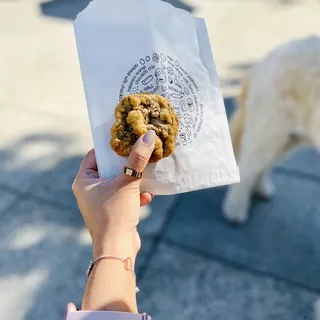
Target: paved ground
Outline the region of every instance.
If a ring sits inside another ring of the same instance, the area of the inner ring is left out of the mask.
[[[72,300],[79,304],[85,281],[85,272],[90,256],[90,242],[70,191],[70,186],[83,155],[92,145],[73,34],[71,20],[86,4],[88,0],[58,0],[46,2],[26,0],[0,2],[0,158],[0,319],[31,320],[60,319],[66,302]],[[141,310],[149,311],[156,319],[240,319],[253,320],[279,319],[284,320],[313,319],[313,304],[320,291],[320,201],[320,157],[311,149],[304,149],[279,164],[273,174],[279,192],[272,202],[254,202],[251,222],[240,228],[227,225],[220,215],[220,204],[226,188],[221,188],[173,197],[158,197],[148,209],[150,216],[141,223],[140,230],[144,240],[137,267],[140,290],[139,298]],[[270,48],[290,38],[320,31],[320,4],[316,1],[238,1],[234,0],[222,1],[207,0],[183,2],[171,1],[206,18],[208,25],[218,70],[221,76],[228,112],[233,108],[233,97],[238,91],[238,81],[244,71]]]

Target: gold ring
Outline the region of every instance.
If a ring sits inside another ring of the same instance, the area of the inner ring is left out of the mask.
[[[125,166],[124,165],[123,172],[123,173],[129,176],[130,176],[140,179],[142,176],[143,172],[139,172],[133,169],[129,168]]]

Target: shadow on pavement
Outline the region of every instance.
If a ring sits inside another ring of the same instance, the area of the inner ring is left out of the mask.
[[[187,4],[183,1],[179,0],[162,0],[169,3],[178,8],[183,9],[190,12],[193,12],[195,8]]]
[[[80,307],[83,292],[86,281],[86,270],[91,257],[91,242],[71,190],[71,186],[84,155],[76,155],[60,160],[51,170],[44,170],[38,165],[47,158],[26,162],[14,173],[18,177],[26,176],[32,181],[26,191],[17,190],[12,186],[7,186],[3,180],[0,186],[0,197],[3,190],[16,194],[16,201],[2,210],[0,216],[0,254],[3,262],[0,267],[0,279],[4,281],[10,281],[10,285],[1,282],[2,291],[7,289],[19,300],[20,295],[25,298],[16,317],[25,320],[45,319],[50,320],[61,319],[66,303],[72,301]],[[9,179],[13,169],[10,165],[20,157],[20,153],[31,145],[52,145],[52,152],[57,153],[70,143],[70,138],[55,133],[43,135],[39,134],[26,136],[19,140],[14,141],[4,149],[0,149],[0,158],[2,165],[0,174],[7,174]],[[143,265],[146,256],[149,252],[155,233],[159,231],[165,218],[166,203],[171,206],[171,197],[158,197],[150,206],[149,210],[151,214],[148,220],[141,223],[140,230],[142,241],[142,247],[136,263],[137,272]],[[18,279],[18,283],[6,279]]]
[[[76,17],[81,11],[87,7],[87,5],[92,1],[90,0],[67,0],[69,1],[61,0],[53,0],[48,2],[42,3],[40,5],[41,10],[44,15],[54,17],[68,19],[75,20]]]
[[[45,2],[40,4],[41,11],[43,15],[59,18],[75,20],[76,16],[93,0],[51,0],[53,1]],[[164,0],[169,3],[170,3],[176,7],[182,9],[192,12],[194,8],[180,0]]]

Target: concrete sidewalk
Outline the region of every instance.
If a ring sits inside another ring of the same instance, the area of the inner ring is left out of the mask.
[[[80,305],[87,265],[91,257],[90,240],[79,214],[70,187],[83,156],[92,146],[91,137],[71,21],[78,11],[85,7],[87,0],[47,1],[0,1],[0,124],[1,128],[0,149],[0,302],[1,309],[0,319],[30,320],[61,319],[65,304],[70,300]],[[304,149],[278,164],[272,173],[279,191],[272,202],[254,202],[251,222],[241,228],[228,225],[221,216],[220,205],[226,188],[211,189],[180,196],[158,197],[147,210],[149,215],[140,225],[143,244],[137,265],[140,309],[149,313],[156,319],[238,319],[258,320],[275,319],[287,320],[313,319],[313,304],[320,290],[320,207],[319,203],[320,177],[320,156],[311,149]],[[247,68],[274,46],[291,38],[320,32],[320,3],[316,1],[235,1],[187,1],[174,0],[175,4],[206,18],[216,61],[225,96],[228,112],[233,108],[233,98],[238,92],[238,81]]]

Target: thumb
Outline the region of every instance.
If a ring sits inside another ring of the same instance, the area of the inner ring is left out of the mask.
[[[154,149],[156,135],[154,131],[150,130],[144,135],[139,138],[135,144],[129,156],[126,166],[128,168],[142,173],[145,169],[148,163]],[[127,182],[130,182],[137,179],[137,178],[129,176],[123,173],[122,175],[122,179]]]

